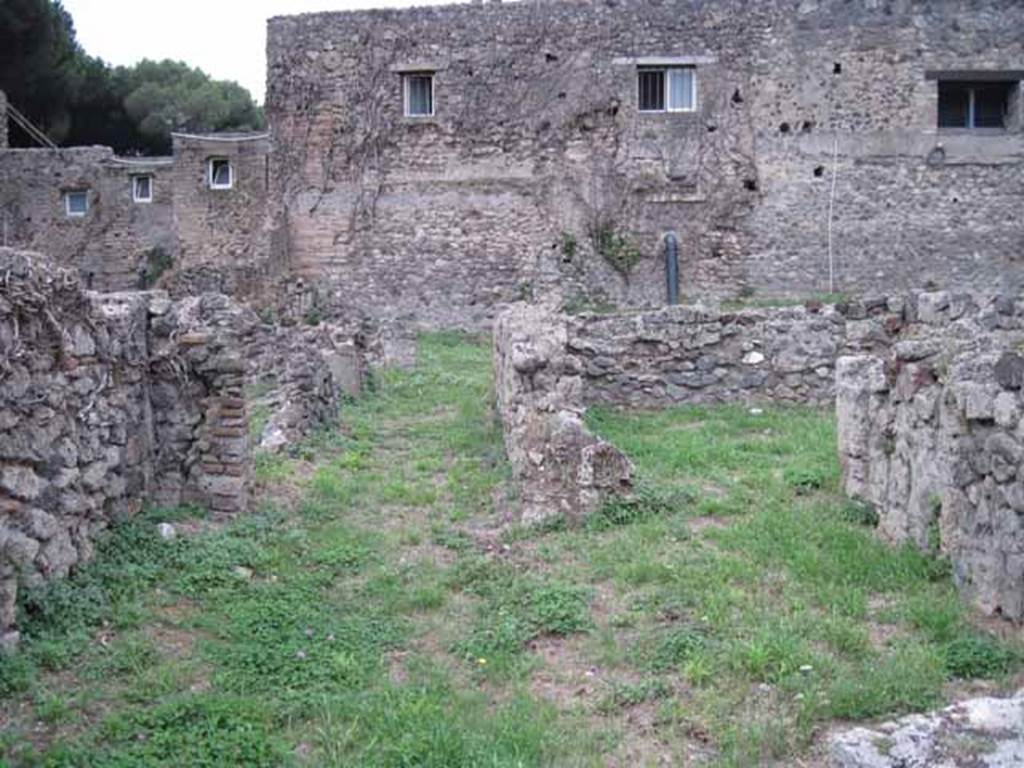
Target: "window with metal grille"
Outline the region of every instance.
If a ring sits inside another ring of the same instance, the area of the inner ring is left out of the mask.
[[[638,70],[638,107],[641,112],[687,112],[696,110],[696,70],[692,67],[671,67],[669,68],[643,68]]]
[[[974,82],[953,80],[945,81],[938,82],[938,127],[943,128],[980,129],[1006,129],[1008,125],[1012,100],[1015,93],[1020,88],[1019,81]]]
[[[433,85],[434,78],[432,73],[416,73],[403,75],[404,89],[404,112],[406,116],[417,117],[432,116],[434,112]]]

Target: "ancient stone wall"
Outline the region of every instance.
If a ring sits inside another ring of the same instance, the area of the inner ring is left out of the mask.
[[[145,286],[148,271],[174,257],[176,249],[172,220],[172,197],[168,159],[152,158],[143,160],[117,158],[109,148],[89,147],[68,149],[13,149],[0,151],[0,245],[53,253],[63,266],[77,268],[87,286],[102,291],[136,290]],[[152,202],[135,202],[132,176],[145,175],[152,177]],[[88,209],[80,216],[68,214],[65,197],[70,191],[85,191]]]
[[[250,401],[255,411],[267,417],[259,423],[259,434],[255,436],[261,449],[277,451],[322,428],[336,423],[340,398],[344,396],[355,397],[361,392],[365,358],[349,330],[322,325],[315,327],[262,324],[248,343]]]
[[[267,134],[174,135],[172,178],[174,205],[173,233],[177,244],[177,263],[173,274],[168,276],[168,286],[176,296],[212,291],[238,295],[249,295],[261,289],[267,276],[271,239],[267,215],[267,193],[271,169]],[[215,187],[211,182],[211,163],[214,159],[226,161],[230,167],[228,184]]]
[[[494,369],[498,411],[503,427],[507,454],[521,494],[521,521],[532,524],[558,515],[575,522],[594,511],[608,495],[626,492],[631,487],[633,469],[629,461],[612,445],[590,433],[583,422],[582,381],[577,361],[567,353],[565,329],[546,309],[519,305],[501,314],[494,326]]]
[[[173,302],[164,291],[100,294],[86,291],[76,270],[59,267],[35,254],[0,248],[0,634],[13,631],[18,584],[36,585],[48,579],[64,577],[78,562],[90,558],[94,536],[113,522],[137,511],[143,502],[166,506],[195,503],[217,512],[235,513],[246,509],[252,477],[251,408],[247,383],[268,375],[274,379],[268,411],[271,422],[283,425],[292,441],[337,418],[339,388],[334,376],[361,378],[361,358],[349,359],[355,374],[336,358],[346,352],[342,337],[323,354],[310,344],[309,329],[267,329],[253,312],[225,296],[210,293]]]
[[[0,632],[13,627],[17,585],[64,577],[76,563],[91,556],[93,536],[113,521],[136,512],[144,498],[159,504],[198,503],[218,511],[238,511],[246,507],[251,470],[247,407],[242,393],[246,360],[236,338],[247,324],[247,313],[224,296],[197,297],[175,305],[162,292],[95,294],[83,291],[78,274],[32,254],[0,248],[0,450]]]
[[[879,531],[888,541],[905,542],[949,556],[957,584],[984,611],[1020,620],[1024,616],[1024,539],[1019,520],[1024,508],[1024,477],[1018,471],[1024,457],[1020,441],[1024,422],[1024,360],[1019,353],[1024,337],[1024,304],[1019,297],[978,298],[965,294],[924,294],[906,306],[905,323],[888,350],[879,354],[844,357],[837,362],[837,410],[843,479],[848,494],[873,504],[880,516]]]
[[[572,357],[582,383],[581,402],[586,405],[607,404],[653,409],[683,403],[738,402],[784,402],[831,405],[834,397],[834,365],[839,354],[885,349],[902,323],[904,297],[855,300],[832,306],[811,301],[805,305],[726,311],[702,305],[683,305],[656,310],[602,314],[546,315],[550,333],[565,340],[564,354]]]
[[[568,320],[568,349],[578,356],[584,380],[584,399],[588,404],[603,403],[655,408],[678,403],[769,401],[830,404],[834,395],[834,361],[845,339],[845,316],[833,306],[794,307],[723,312],[699,307],[681,306],[655,311],[608,315],[584,315]]]
[[[504,301],[547,295],[556,285],[570,302],[578,297],[649,306],[664,302],[663,235],[675,231],[681,246],[680,289],[686,295],[801,295],[828,290],[888,292],[906,287],[1012,284],[1019,280],[1024,230],[1013,209],[1023,190],[1024,135],[1015,129],[1002,135],[938,133],[935,70],[1020,70],[1024,61],[1024,6],[1010,0],[851,3],[839,0],[745,2],[732,0],[661,4],[628,0],[610,5],[564,0],[311,15],[272,19],[269,28],[268,114],[277,153],[272,181],[288,252],[299,274],[333,280],[369,312],[411,311],[436,324],[485,325]],[[695,112],[639,113],[637,106],[637,67],[649,63],[695,65],[699,92]],[[403,116],[402,74],[434,72],[434,115],[415,119]],[[627,279],[609,265],[639,258]]]

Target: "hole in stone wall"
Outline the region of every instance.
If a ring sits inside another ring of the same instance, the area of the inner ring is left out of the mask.
[[[717,125],[713,124],[709,124],[708,126],[707,124],[707,129],[708,133],[714,133],[717,129]]]
[[[555,54],[549,52],[545,54],[545,58],[547,62],[553,62],[558,61],[559,57]]]
[[[958,197],[953,197],[951,201],[955,204],[960,202]]]
[[[813,175],[818,178],[822,177],[824,174],[824,166],[819,165],[815,167],[813,171]]]
[[[787,122],[782,122],[779,127],[779,132],[782,134],[788,134],[791,130],[791,125]]]
[[[840,62],[835,62],[833,66],[833,74],[838,75],[842,73],[842,66]]]
[[[811,133],[813,129],[814,125],[813,121],[804,120],[801,126],[801,131],[804,133]]]
[[[561,99],[565,99],[566,97],[566,93],[564,92],[560,92],[557,94],[557,98]]]
[[[737,88],[732,95],[731,100],[734,104],[738,104],[743,103],[744,100],[739,89]]]
[[[743,184],[744,188],[749,191],[758,191],[758,184],[756,180],[752,179],[744,179]]]

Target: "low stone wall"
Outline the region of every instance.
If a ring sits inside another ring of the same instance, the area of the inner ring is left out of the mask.
[[[606,495],[629,491],[633,470],[629,461],[614,446],[590,433],[581,419],[585,409],[582,401],[583,383],[578,362],[566,350],[567,338],[564,324],[545,309],[518,305],[499,316],[494,326],[494,364],[497,405],[503,428],[508,456],[522,495],[521,521],[531,523],[560,515],[575,521],[594,511]]]
[[[626,313],[551,316],[550,322],[564,330],[567,354],[574,356],[580,369],[583,403],[655,408],[685,403],[743,402],[786,402],[822,405],[831,404],[834,396],[834,365],[838,355],[885,349],[903,324],[906,297],[885,297],[832,305],[810,302],[805,305],[732,311],[689,305]]]
[[[910,543],[949,556],[958,586],[985,612],[1024,620],[1024,534],[1019,521],[1024,509],[1024,446],[1020,443],[1024,430],[1024,358],[1019,354],[1024,340],[1024,301],[1007,297],[983,299],[939,293],[921,295],[891,347],[880,354],[843,357],[837,363],[837,407],[840,455],[846,492],[877,507],[880,534],[889,541]]]
[[[249,309],[218,293],[172,301],[163,291],[103,294],[85,291],[76,270],[61,268],[35,254],[0,248],[0,633],[13,643],[18,588],[66,576],[76,564],[91,557],[94,536],[115,521],[134,514],[145,501],[166,507],[191,502],[225,514],[246,510],[253,472],[249,408],[245,385],[261,367],[276,376],[278,401],[270,420],[277,419],[291,440],[337,418],[338,392],[330,357],[319,352],[303,329],[268,330]]]
[[[568,319],[568,349],[580,359],[585,402],[656,408],[678,403],[728,402],[762,400],[823,404],[833,399],[833,363],[845,339],[845,317],[835,306],[816,306],[725,312],[699,307],[680,306],[654,311],[609,315],[587,315]]]

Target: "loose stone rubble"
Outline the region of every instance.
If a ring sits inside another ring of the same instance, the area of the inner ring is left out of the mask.
[[[836,768],[1017,768],[1024,764],[1024,690],[1009,698],[979,698],[966,700],[936,712],[920,715],[913,715],[872,728],[856,728],[834,735],[831,740],[831,757]]]

